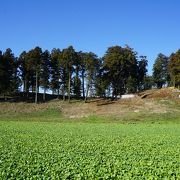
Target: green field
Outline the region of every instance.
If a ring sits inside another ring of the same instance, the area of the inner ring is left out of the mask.
[[[40,122],[22,122],[0,121],[0,179],[180,179],[180,123],[147,123],[129,124],[107,123],[74,123]]]

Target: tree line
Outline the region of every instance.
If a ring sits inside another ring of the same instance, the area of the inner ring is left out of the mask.
[[[180,84],[180,49],[176,53],[172,53],[169,58],[163,54],[159,54],[153,66],[153,75],[149,76],[147,73],[147,68],[148,62],[146,56],[138,56],[138,53],[128,46],[123,47],[119,46],[113,46],[108,48],[104,56],[100,58],[93,52],[78,52],[71,46],[70,46],[62,50],[55,48],[50,52],[47,50],[43,51],[40,47],[36,47],[28,52],[24,51],[16,58],[9,47],[5,52],[0,51],[0,94],[5,96],[14,92],[18,92],[21,86],[23,89],[24,94],[28,100],[30,91],[36,94],[35,102],[37,102],[40,89],[43,90],[43,100],[46,101],[46,94],[50,89],[53,94],[63,97],[64,101],[68,96],[68,101],[70,101],[71,97],[82,98],[86,101],[89,96],[93,97],[97,96],[102,97],[109,97],[116,98],[126,93],[136,93],[154,87],[161,88],[164,86],[168,86],[173,85],[179,88]]]

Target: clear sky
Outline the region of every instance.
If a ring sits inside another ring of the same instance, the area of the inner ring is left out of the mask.
[[[164,53],[165,55],[169,55],[173,52],[177,51],[180,47],[180,0],[0,0],[0,50],[4,51],[9,46],[17,57],[23,50],[29,50],[37,46],[50,50],[55,47],[62,49],[72,44],[77,51],[91,51],[95,53],[99,56],[103,56],[108,47],[114,45],[118,45],[123,46],[127,44],[139,53],[139,55],[147,55],[149,63],[148,69],[151,74],[152,65],[158,53]]]

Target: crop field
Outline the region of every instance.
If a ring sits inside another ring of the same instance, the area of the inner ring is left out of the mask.
[[[36,122],[22,122],[0,121],[0,179],[88,179],[180,179],[180,124],[172,123],[166,123],[162,124],[154,123],[125,124],[109,123],[78,123]]]

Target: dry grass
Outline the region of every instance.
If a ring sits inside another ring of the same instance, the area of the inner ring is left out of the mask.
[[[38,104],[28,103],[0,103],[0,115],[6,115],[27,114],[31,114],[40,112],[45,111],[50,109],[54,109],[60,112],[61,112],[62,116],[66,118],[79,118],[86,117],[94,115],[101,116],[115,116],[117,117],[126,116],[130,113],[146,113],[150,114],[155,113],[166,113],[171,112],[176,110],[173,105],[172,108],[169,104],[171,103],[166,103],[166,101],[159,101],[152,99],[142,99],[139,97],[135,97],[137,98],[130,99],[113,101],[107,100],[101,100],[97,99],[97,101],[93,100],[94,101],[88,101],[88,103],[84,103],[83,101],[72,101],[71,103],[65,102],[59,100],[55,100],[47,103]]]
[[[180,95],[180,91],[179,91],[173,87],[168,87],[170,88],[154,89],[148,90],[138,94],[140,95],[138,96],[141,96],[141,98],[147,98],[162,99],[162,98],[169,99],[175,99]]]
[[[144,92],[144,94],[148,94],[147,98],[142,99],[143,93],[136,97],[131,99],[120,99],[116,101],[113,101],[109,99],[95,99],[89,100],[86,104],[82,101],[77,101],[73,100],[69,103],[66,101],[64,102],[60,100],[55,100],[45,103],[38,104],[30,103],[0,103],[0,118],[3,118],[5,116],[12,117],[10,116],[33,115],[37,117],[38,113],[46,112],[45,116],[51,117],[51,110],[58,112],[63,118],[68,119],[75,119],[84,118],[92,116],[105,117],[110,117],[124,118],[128,119],[128,117],[133,118],[137,116],[157,114],[163,114],[165,115],[171,113],[180,113],[180,99],[174,98],[176,93],[174,89],[169,88],[165,89],[157,90],[152,90]]]

